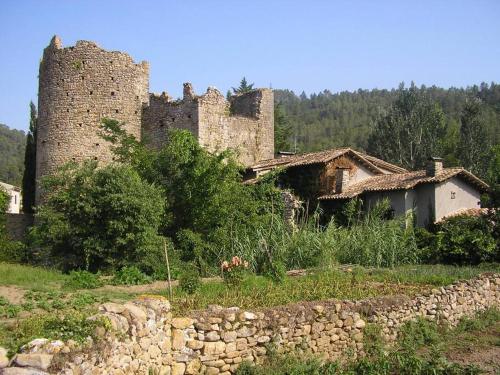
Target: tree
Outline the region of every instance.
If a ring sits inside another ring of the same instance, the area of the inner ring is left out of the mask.
[[[158,232],[164,210],[165,201],[160,188],[143,180],[131,166],[114,164],[101,168],[97,168],[97,162],[89,161],[79,166],[74,163],[66,165],[55,174],[42,179],[42,185],[46,194],[46,202],[37,209],[35,226],[30,233],[32,244],[39,249],[44,261],[48,260],[54,265],[63,270],[79,269],[111,271],[120,269],[124,266],[136,265],[149,274],[162,271],[163,259],[162,242]]]
[[[232,89],[235,94],[239,94],[249,92],[249,91],[253,90],[254,83],[248,84],[247,81],[245,77],[243,77],[238,88],[236,88],[232,87]]]
[[[467,169],[481,176],[485,173],[483,160],[485,155],[485,150],[488,150],[488,142],[484,121],[482,116],[483,108],[480,98],[468,98],[463,108],[461,117],[460,138],[458,146],[458,155],[463,166]]]
[[[275,105],[274,112],[274,143],[275,152],[282,151],[290,151],[291,149],[290,138],[292,134],[292,128],[284,111],[283,105],[279,103],[280,104]]]
[[[256,226],[265,226],[270,220],[271,215],[276,222],[283,217],[283,206],[281,194],[271,182],[254,185],[242,184],[241,170],[232,152],[228,150],[218,154],[212,154],[198,144],[197,140],[189,131],[173,129],[168,134],[168,143],[158,151],[153,150],[126,133],[116,120],[106,120],[103,124],[103,136],[113,144],[114,151],[120,161],[131,165],[147,181],[161,187],[167,205],[160,232],[174,240],[177,249],[181,250],[182,260],[195,262],[202,273],[206,273],[209,268],[216,270],[222,260],[235,255],[235,237],[237,233],[254,232]]]
[[[379,118],[373,132],[368,140],[368,148],[369,152],[383,159],[400,165],[406,168],[413,169],[422,168],[425,164],[428,157],[433,156],[439,156],[442,150],[442,141],[446,132],[445,119],[443,112],[439,105],[431,100],[425,93],[419,91],[413,83],[409,89],[405,89],[403,84],[400,84],[398,97],[389,110],[387,114]]]
[[[25,167],[22,182],[22,197],[23,211],[27,213],[33,213],[35,204],[36,178],[36,159],[37,125],[37,110],[33,102],[30,102],[30,119],[29,130],[27,135],[24,162]]]

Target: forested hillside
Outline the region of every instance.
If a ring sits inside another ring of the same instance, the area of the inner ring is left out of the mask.
[[[12,184],[17,186],[21,186],[22,178],[24,167],[24,156],[26,140],[26,136],[24,132],[15,129],[11,129],[4,124],[0,124],[0,181]]]
[[[398,96],[398,89],[386,90],[360,90],[353,92],[346,91],[333,94],[328,90],[308,96],[304,93],[298,95],[288,90],[275,90],[275,103],[281,103],[290,125],[292,134],[290,141],[292,150],[296,147],[298,152],[319,150],[343,146],[349,146],[364,150],[368,148],[368,137],[375,125],[377,119],[386,114],[391,105]],[[430,87],[420,86],[418,90],[440,105],[445,115],[447,134],[447,149],[455,149],[459,140],[460,118],[467,97],[479,97],[484,104],[485,110],[483,115],[486,129],[486,137],[492,144],[500,144],[500,85],[493,83],[489,84],[483,83],[479,86],[445,89],[434,86]]]

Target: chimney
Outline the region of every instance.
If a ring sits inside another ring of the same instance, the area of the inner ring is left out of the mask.
[[[440,174],[443,170],[443,159],[438,157],[430,157],[428,160],[426,170],[426,175],[430,177],[433,177]]]
[[[342,167],[338,167],[336,170],[335,192],[338,194],[343,192],[347,186],[349,182],[349,175],[350,169],[348,168]]]

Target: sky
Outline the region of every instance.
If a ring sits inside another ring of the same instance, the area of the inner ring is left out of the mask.
[[[299,95],[303,90],[308,94],[326,89],[335,92],[349,90],[396,87],[402,82],[449,87],[463,87],[484,82],[500,82],[500,0],[428,0],[352,0],[348,1],[207,0],[0,0],[0,123],[26,131],[29,121],[29,101],[37,102],[38,68],[42,52],[54,34],[60,35],[64,46],[74,45],[77,40],[93,40],[104,49],[128,52],[136,61],[146,60],[150,62],[150,92],[166,92],[175,97],[182,95],[182,82],[192,82],[197,93],[203,93],[208,86],[214,86],[224,93],[245,77],[257,87],[268,87],[293,90]]]

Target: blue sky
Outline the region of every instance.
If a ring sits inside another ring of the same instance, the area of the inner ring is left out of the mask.
[[[363,88],[394,88],[402,81],[447,87],[478,84],[482,81],[500,81],[500,0],[443,1],[407,0],[350,1],[196,0],[173,1],[123,0],[0,0],[0,7],[0,122],[25,131],[28,123],[28,105],[30,100],[37,100],[37,83],[38,66],[42,51],[55,33],[61,37],[64,46],[71,46],[78,40],[93,40],[106,49],[127,51],[136,61],[148,60],[151,66],[150,92],[166,91],[175,97],[181,94],[183,82],[190,81],[198,93],[204,92],[208,86],[215,86],[224,93],[244,76],[259,87],[287,88],[299,93],[304,90],[307,94],[328,89],[333,92]]]

